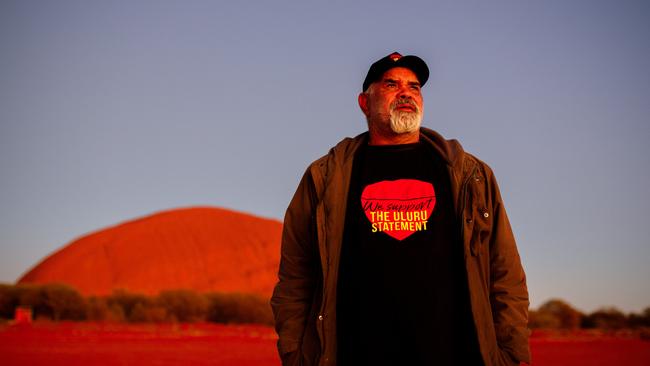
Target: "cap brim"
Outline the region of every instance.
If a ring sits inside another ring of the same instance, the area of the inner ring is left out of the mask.
[[[370,68],[362,86],[364,91],[374,82],[380,79],[386,71],[396,67],[404,67],[409,69],[414,72],[421,86],[424,86],[429,77],[429,69],[425,62],[419,57],[412,55],[402,56],[397,59],[393,59],[389,55],[375,62]]]

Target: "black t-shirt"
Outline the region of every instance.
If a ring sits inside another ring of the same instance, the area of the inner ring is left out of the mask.
[[[339,273],[337,309],[338,335],[338,361],[340,365],[438,365],[477,364],[478,348],[469,308],[468,288],[464,268],[460,229],[455,213],[450,188],[450,181],[445,164],[431,148],[421,143],[414,144],[362,147],[355,157],[348,201]]]

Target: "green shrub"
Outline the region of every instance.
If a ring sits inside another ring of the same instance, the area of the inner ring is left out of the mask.
[[[610,330],[616,330],[628,327],[627,326],[627,318],[621,311],[615,308],[602,308],[586,316],[583,322],[583,327],[588,328],[596,328]]]
[[[52,284],[37,285],[31,284],[22,284],[1,289],[3,300],[0,301],[2,309],[2,317],[14,318],[13,317],[16,306],[23,306],[31,308],[34,319],[43,318],[51,319],[55,321],[62,320],[86,320],[86,301],[75,289],[67,285],[63,284],[52,283]]]
[[[115,303],[109,304],[106,297],[100,297],[92,296],[87,299],[87,319],[93,321],[122,322],[126,321],[126,317],[121,306]]]
[[[273,315],[268,301],[256,295],[234,293],[228,294],[213,293],[206,295],[209,302],[208,316],[207,319],[212,322],[223,323],[253,323],[271,325],[273,324]]]
[[[142,313],[145,308],[151,307],[154,303],[152,299],[144,295],[140,294],[131,293],[124,290],[116,290],[115,292],[106,298],[107,305],[115,315],[121,314],[124,320],[130,322],[142,322],[146,320]]]
[[[190,290],[168,290],[160,293],[156,299],[156,301],[161,308],[164,309],[171,320],[182,322],[188,322],[205,321],[207,317],[208,303],[206,296],[198,294]]]
[[[156,298],[121,290],[117,290],[109,296],[92,296],[84,299],[73,287],[61,284],[48,284],[44,285],[30,284],[10,285],[0,284],[0,318],[13,319],[16,306],[31,307],[34,319],[43,318],[54,320],[82,320],[120,322],[187,322],[208,321],[222,323],[252,323],[273,325],[273,317],[268,300],[252,294],[230,293],[231,294],[217,293],[201,294],[188,290],[174,290],[162,291]]]
[[[166,309],[153,303],[146,305],[142,303],[137,303],[133,308],[129,318],[130,322],[149,323],[158,323],[162,322],[173,321],[172,317],[169,316]]]
[[[557,329],[561,328],[561,323],[559,318],[552,313],[536,311],[529,311],[529,320],[528,327],[532,329]]]
[[[6,284],[0,284],[0,319],[13,319],[14,315],[15,308],[19,305],[17,296],[16,295],[15,286]]]
[[[55,321],[62,320],[86,320],[86,300],[73,288],[67,285],[61,284],[48,284],[40,287],[39,295],[42,300],[42,304],[43,316],[49,314],[51,319]]]
[[[650,328],[650,307],[648,307],[640,314],[632,313],[627,316],[627,323],[628,327],[633,328]]]
[[[575,329],[580,327],[583,318],[583,314],[564,301],[557,299],[552,299],[543,304],[538,310],[535,315],[537,317],[536,322],[538,327],[543,328],[566,329]]]

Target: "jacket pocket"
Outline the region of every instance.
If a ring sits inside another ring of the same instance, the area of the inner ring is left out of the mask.
[[[492,228],[492,215],[489,210],[481,206],[482,207],[473,209],[472,216],[473,225],[472,229],[471,250],[472,255],[476,256],[488,249]]]
[[[302,366],[301,357],[301,353],[297,350],[289,352],[288,352],[281,355],[282,366]]]
[[[497,348],[498,354],[498,365],[503,366],[519,366],[520,362],[513,360],[508,353],[499,348]]]
[[[477,256],[486,250],[490,239],[492,224],[492,215],[487,198],[487,186],[485,176],[478,170],[470,179],[468,187],[468,194],[467,199],[466,214],[469,218],[468,222],[471,226],[471,232],[470,251],[473,256]]]
[[[299,345],[297,341],[280,338],[278,341],[278,348],[279,352],[281,355],[283,354],[292,352],[297,350]]]

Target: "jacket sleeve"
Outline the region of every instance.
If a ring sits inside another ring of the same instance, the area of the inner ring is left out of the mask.
[[[505,359],[513,360],[512,364],[519,365],[519,362],[530,362],[528,319],[528,313],[529,301],[525,275],[512,231],[494,175],[489,172],[489,184],[491,188],[491,195],[493,220],[492,235],[490,239],[490,302],[498,345]]]
[[[315,232],[315,212],[316,196],[312,177],[308,168],[293,197],[285,214],[281,247],[281,256],[277,282],[271,300],[271,304],[275,319],[275,327],[279,336],[278,349],[283,365],[298,365],[300,358],[299,350],[305,327],[308,312],[313,299],[317,279],[320,272],[320,264]]]

